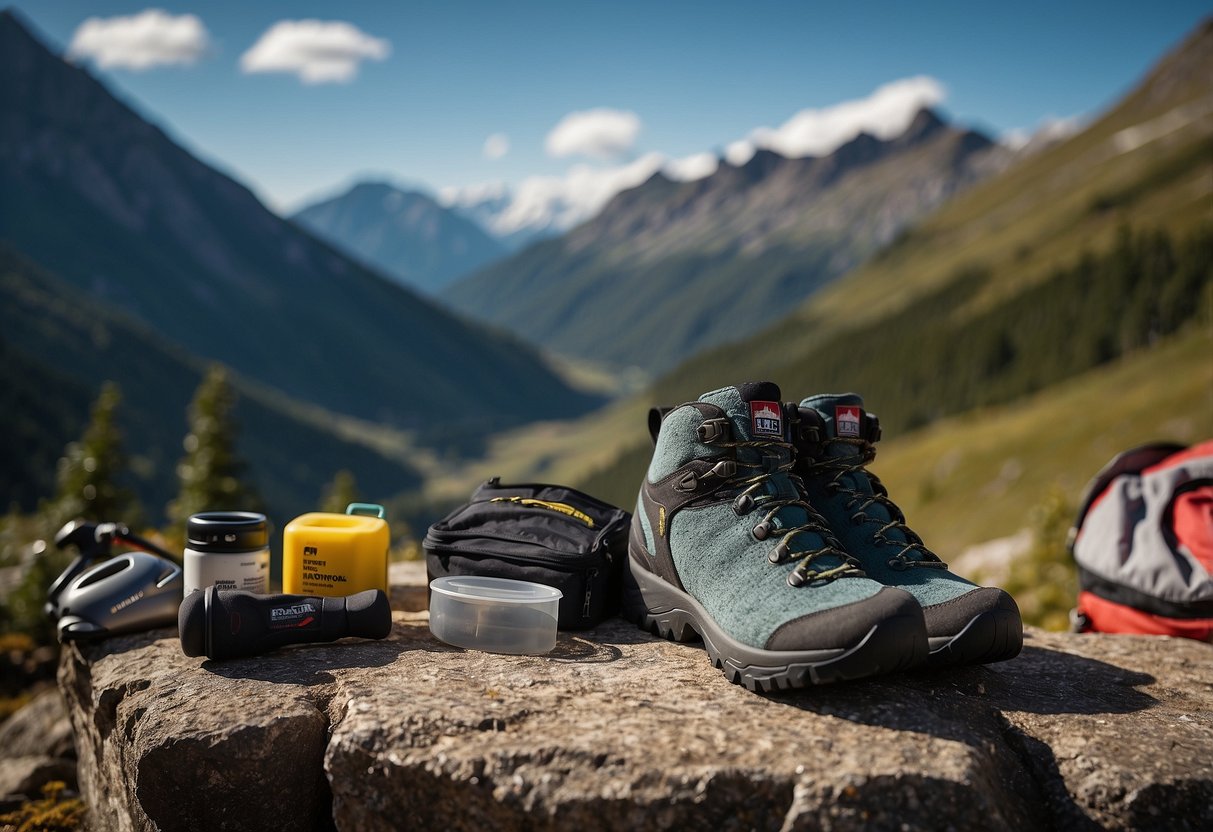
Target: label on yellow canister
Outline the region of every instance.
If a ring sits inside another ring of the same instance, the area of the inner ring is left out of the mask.
[[[344,596],[370,589],[380,589],[388,593],[388,553],[391,537],[386,521],[379,517],[321,512],[314,512],[299,516],[290,522],[284,530],[283,569],[283,592],[290,594],[318,595],[331,597]]]

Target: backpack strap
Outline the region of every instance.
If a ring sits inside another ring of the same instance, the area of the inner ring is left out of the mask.
[[[1093,505],[1117,477],[1127,474],[1139,474],[1146,469],[1158,464],[1168,457],[1187,449],[1183,444],[1164,442],[1156,442],[1139,446],[1120,453],[1102,468],[1089,483],[1083,494],[1076,519],[1067,536],[1067,548],[1073,557],[1076,539],[1086,517]]]

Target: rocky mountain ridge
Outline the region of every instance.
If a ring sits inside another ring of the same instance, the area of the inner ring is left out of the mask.
[[[924,109],[901,136],[886,142],[862,133],[825,157],[786,158],[764,149],[740,166],[722,163],[715,173],[693,182],[674,182],[659,172],[638,187],[617,194],[595,218],[560,237],[539,243],[451,285],[441,295],[456,309],[517,332],[557,352],[658,372],[704,347],[741,336],[773,320],[894,238],[906,225],[1009,161],[1012,153],[978,132],[949,125],[935,112]]]
[[[360,182],[339,195],[312,204],[293,214],[291,219],[323,239],[405,285],[427,294],[435,292],[451,281],[505,254],[509,250],[474,222],[436,202],[432,197],[418,191],[402,190],[385,182]]]

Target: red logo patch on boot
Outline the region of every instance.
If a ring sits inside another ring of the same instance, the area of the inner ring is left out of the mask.
[[[838,405],[835,409],[835,428],[836,436],[860,438],[861,407],[856,406],[846,406]]]
[[[780,405],[776,402],[755,400],[750,402],[752,433],[756,436],[768,436],[783,437],[782,414]]]

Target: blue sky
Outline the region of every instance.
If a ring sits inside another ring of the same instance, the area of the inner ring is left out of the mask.
[[[286,209],[370,173],[437,188],[564,176],[575,164],[591,168],[621,165],[654,151],[675,158],[724,148],[759,127],[778,127],[799,111],[866,97],[888,82],[925,75],[946,90],[940,108],[955,118],[995,133],[1034,128],[1047,118],[1092,115],[1111,103],[1210,10],[1208,3],[1022,2],[986,9],[975,3],[632,3],[446,3],[163,2],[154,5],[174,15],[195,13],[209,35],[207,50],[194,64],[95,70],[114,90],[200,155],[253,187],[273,208]],[[389,42],[389,56],[362,61],[349,82],[306,84],[293,74],[242,72],[241,57],[275,22],[306,18],[346,21],[371,38]],[[636,131],[610,158],[552,157],[544,142],[564,115],[593,108],[610,108],[634,115]],[[15,5],[57,49],[64,49],[86,18],[138,14],[145,3],[47,1]],[[498,158],[485,158],[485,140],[494,133],[508,136],[509,151]]]

